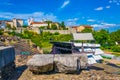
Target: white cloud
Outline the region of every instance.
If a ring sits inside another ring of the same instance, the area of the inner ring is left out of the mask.
[[[97,27],[103,27],[103,25],[98,24],[94,24],[90,26]]]
[[[117,25],[117,24],[105,23],[101,23],[102,25],[112,27]]]
[[[70,2],[70,0],[68,0],[64,1],[64,2],[60,8],[63,8],[67,6]]]
[[[66,21],[73,22],[79,20],[79,18],[75,18],[71,19],[69,19]]]
[[[86,20],[89,22],[95,22],[97,20],[91,19]]]
[[[110,0],[109,3],[112,3],[112,1]]]
[[[113,4],[120,5],[120,0],[109,0],[109,3]]]
[[[18,14],[17,14],[9,12],[0,12],[0,18],[10,19],[14,18],[27,19],[31,17],[35,18],[36,21],[39,21],[43,19],[43,18],[46,19],[50,20],[55,21],[57,20],[57,16],[53,15],[52,13],[46,14],[43,12],[36,12],[32,13],[20,14],[22,13]]]
[[[79,19],[80,18],[75,18],[71,19],[67,19],[65,22],[66,25],[69,26],[73,26],[78,25],[77,22]]]
[[[98,11],[103,10],[103,7],[99,7],[93,10],[97,10]]]
[[[103,23],[99,24],[96,24],[90,25],[94,27],[106,28],[118,26],[120,26],[120,24],[116,24],[108,23]]]
[[[112,6],[106,6],[106,8],[110,8]]]
[[[112,6],[107,6],[105,7],[99,7],[94,9],[94,10],[99,11],[103,10],[104,8],[108,9]]]

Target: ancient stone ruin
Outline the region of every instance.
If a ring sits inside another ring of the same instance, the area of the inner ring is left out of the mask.
[[[29,70],[33,72],[34,73],[44,73],[52,71],[56,72],[67,73],[71,73],[78,72],[82,69],[86,69],[87,67],[87,61],[88,63],[87,56],[84,54],[36,54],[38,55],[34,55],[33,58],[30,59],[27,63]]]
[[[5,80],[9,79],[9,78],[11,75],[11,73],[12,75],[15,70],[15,62],[14,64],[15,56],[15,52],[13,47],[11,46],[6,47],[2,46],[0,48],[0,80]]]

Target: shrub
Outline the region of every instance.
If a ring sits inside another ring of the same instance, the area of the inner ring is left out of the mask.
[[[0,35],[2,35],[3,34],[3,30],[1,28],[0,30]]]
[[[115,46],[111,47],[112,51],[116,52],[120,52],[120,46]]]
[[[55,32],[54,35],[59,35],[60,33],[59,32]]]

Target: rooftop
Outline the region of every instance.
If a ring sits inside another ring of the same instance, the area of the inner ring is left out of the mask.
[[[73,36],[74,40],[94,40],[92,33],[73,33]]]
[[[45,22],[33,22],[30,24],[45,24]]]

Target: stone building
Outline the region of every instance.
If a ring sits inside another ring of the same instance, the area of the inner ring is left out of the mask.
[[[6,26],[5,21],[0,21],[0,28],[5,28]]]
[[[8,24],[12,27],[10,28],[15,28],[13,27],[17,28],[22,27],[24,25],[24,21],[22,19],[18,19],[14,18],[13,20],[7,20],[5,21],[7,25]]]
[[[89,29],[93,30],[93,27],[87,25],[84,25],[80,26],[72,26],[72,29],[77,30],[75,31],[80,32],[84,30],[85,29]]]
[[[40,27],[47,26],[49,25],[45,22],[38,22],[34,21],[34,19],[33,18],[29,18],[28,21],[28,26],[32,27],[33,28],[39,28]]]
[[[15,61],[14,63],[15,59],[15,52],[14,47],[10,46],[5,46],[7,47],[3,46],[0,46],[0,80],[8,80],[11,75],[11,73],[12,75],[15,70]]]

